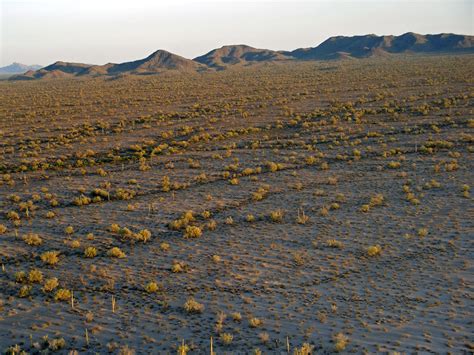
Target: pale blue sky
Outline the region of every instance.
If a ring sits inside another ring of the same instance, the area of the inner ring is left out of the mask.
[[[60,60],[100,64],[108,62],[121,62],[142,58],[158,49],[165,49],[188,58],[192,58],[226,44],[247,44],[255,47],[286,50],[317,45],[328,37],[333,35],[378,34],[400,34],[410,31],[424,34],[446,32],[466,34],[473,34],[473,14],[474,0],[369,0],[357,1],[346,0],[280,1],[258,0],[250,1],[132,0],[0,0],[0,67],[14,61],[30,64],[36,63],[44,65]]]

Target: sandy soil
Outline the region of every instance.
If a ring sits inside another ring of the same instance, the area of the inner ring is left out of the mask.
[[[474,212],[472,203],[474,135],[473,56],[446,56],[269,66],[191,76],[152,76],[110,80],[97,79],[26,82],[0,82],[0,233],[0,264],[0,350],[38,352],[45,349],[67,353],[176,353],[183,344],[190,353],[209,353],[211,336],[215,353],[288,353],[312,349],[313,353],[351,352],[362,353],[468,353],[473,351],[473,262]],[[59,251],[57,264],[49,265],[41,259],[47,251]],[[189,312],[184,305],[191,297],[204,308]],[[119,247],[127,256],[119,259],[108,255],[111,248]],[[48,292],[45,280],[58,279],[58,286]],[[85,257],[87,247],[95,248],[95,257]],[[74,292],[61,300],[61,289]],[[180,219],[181,227],[169,224]]]

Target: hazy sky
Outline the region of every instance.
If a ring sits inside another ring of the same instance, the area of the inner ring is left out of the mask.
[[[314,46],[332,35],[377,34],[400,34],[410,31],[424,34],[446,32],[466,34],[473,34],[473,14],[474,0],[375,0],[355,1],[347,0],[279,1],[257,0],[252,1],[126,0],[0,0],[0,67],[14,61],[30,64],[36,63],[44,65],[60,60],[100,64],[108,62],[120,62],[143,58],[158,49],[165,49],[188,58],[194,57],[226,44],[247,44],[255,47],[275,49],[291,49]]]

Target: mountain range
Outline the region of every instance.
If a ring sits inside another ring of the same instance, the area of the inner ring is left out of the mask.
[[[290,51],[278,51],[254,48],[246,45],[230,45],[215,49],[191,60],[164,50],[158,50],[143,59],[118,64],[110,63],[103,65],[97,65],[63,62],[59,61],[40,69],[32,68],[21,74],[12,76],[11,80],[29,80],[45,78],[58,78],[78,76],[93,76],[135,74],[141,75],[168,72],[185,73],[222,70],[232,67],[243,67],[259,63],[268,63],[317,60],[333,60],[351,58],[387,57],[399,54],[421,54],[474,53],[474,36],[450,34],[423,35],[409,32],[399,36],[378,36],[373,34],[358,36],[337,36],[329,38],[316,47],[301,48]]]

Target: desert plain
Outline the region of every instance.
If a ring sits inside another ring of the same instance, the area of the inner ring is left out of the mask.
[[[472,197],[474,162],[474,55],[401,56],[323,62],[279,63],[215,72],[0,82],[0,350],[9,353],[191,353],[214,354],[405,353],[471,353],[474,349],[473,259],[474,215]]]

